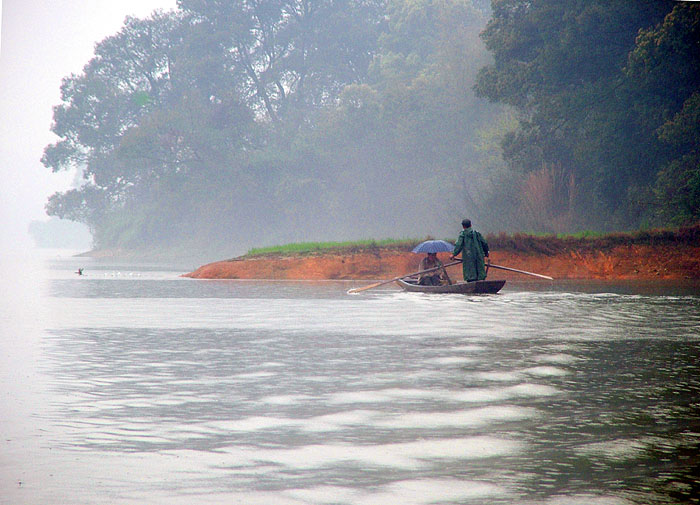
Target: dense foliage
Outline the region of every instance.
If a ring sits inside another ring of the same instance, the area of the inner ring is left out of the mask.
[[[147,19],[127,18],[121,31],[99,43],[82,73],[64,79],[52,129],[59,141],[46,147],[42,162],[53,170],[78,170],[84,175],[84,185],[49,198],[47,213],[88,224],[98,247],[218,249],[238,254],[253,245],[319,240],[345,240],[373,236],[450,236],[467,214],[483,229],[564,231],[582,228],[632,228],[644,223],[682,223],[700,218],[700,96],[698,92],[700,9],[693,5],[665,1],[541,0],[494,0],[491,7],[477,0],[181,0],[174,12],[156,12]]]
[[[566,2],[543,0],[494,0],[493,15],[482,35],[495,60],[481,71],[476,88],[479,95],[515,107],[519,125],[506,135],[502,144],[504,156],[513,171],[520,171],[526,180],[522,203],[535,225],[544,212],[561,227],[589,226],[607,228],[632,228],[644,223],[677,224],[700,219],[700,188],[698,104],[700,100],[700,6],[686,2],[656,0],[634,1],[573,0]]]

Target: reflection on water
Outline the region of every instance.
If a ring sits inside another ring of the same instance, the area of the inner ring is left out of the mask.
[[[180,279],[173,272],[131,269],[109,270],[79,280],[68,275],[69,265],[58,262],[48,276],[35,369],[31,433],[23,435],[21,447],[10,436],[2,462],[3,482],[12,481],[9,503],[91,503],[410,504],[446,503],[595,504],[689,503],[698,496],[700,432],[700,296],[631,294],[619,289],[607,293],[565,284],[532,290],[512,285],[500,295],[473,297],[411,294],[385,289],[350,297],[347,283],[214,282]]]

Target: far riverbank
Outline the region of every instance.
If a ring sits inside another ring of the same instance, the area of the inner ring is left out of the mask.
[[[593,238],[568,238],[542,237],[520,234],[487,236],[491,251],[491,263],[543,274],[559,279],[648,280],[673,280],[700,279],[700,225],[672,231],[662,230],[624,234],[614,234]],[[366,247],[364,248],[333,249],[291,254],[276,254],[248,255],[206,264],[184,276],[201,279],[347,280],[375,280],[391,278],[416,271],[421,255],[410,253],[410,247]],[[460,265],[448,269],[454,280],[460,279]],[[508,279],[523,277],[499,270],[498,277]],[[449,253],[440,254],[442,262],[448,262]]]

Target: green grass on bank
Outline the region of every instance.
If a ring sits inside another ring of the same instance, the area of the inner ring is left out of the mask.
[[[247,257],[269,255],[278,255],[309,254],[328,252],[353,252],[382,249],[389,249],[410,250],[423,240],[417,239],[384,239],[380,240],[368,239],[367,240],[332,242],[306,242],[250,249],[245,255]]]
[[[485,236],[491,250],[497,250],[550,255],[565,251],[594,249],[604,251],[620,245],[700,245],[700,223],[693,226],[671,229],[656,229],[631,232],[621,232],[605,234],[600,232],[586,231],[570,234],[534,234],[520,233],[508,234],[504,233],[489,234]],[[376,252],[380,250],[388,250],[409,251],[425,239],[388,239],[378,240],[368,239],[364,240],[339,242],[306,242],[251,249],[245,254],[244,258],[269,255],[303,255],[329,253],[343,253]],[[453,242],[455,239],[445,239]]]

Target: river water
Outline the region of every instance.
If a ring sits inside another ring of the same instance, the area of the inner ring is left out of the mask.
[[[198,265],[163,266],[100,262],[57,253],[3,262],[0,344],[0,503],[7,504],[404,504],[617,504],[697,503],[700,489],[700,288],[699,284],[509,283],[499,295],[478,296],[410,294],[388,286],[350,296],[346,291],[360,282],[205,281],[181,278],[180,274]]]

